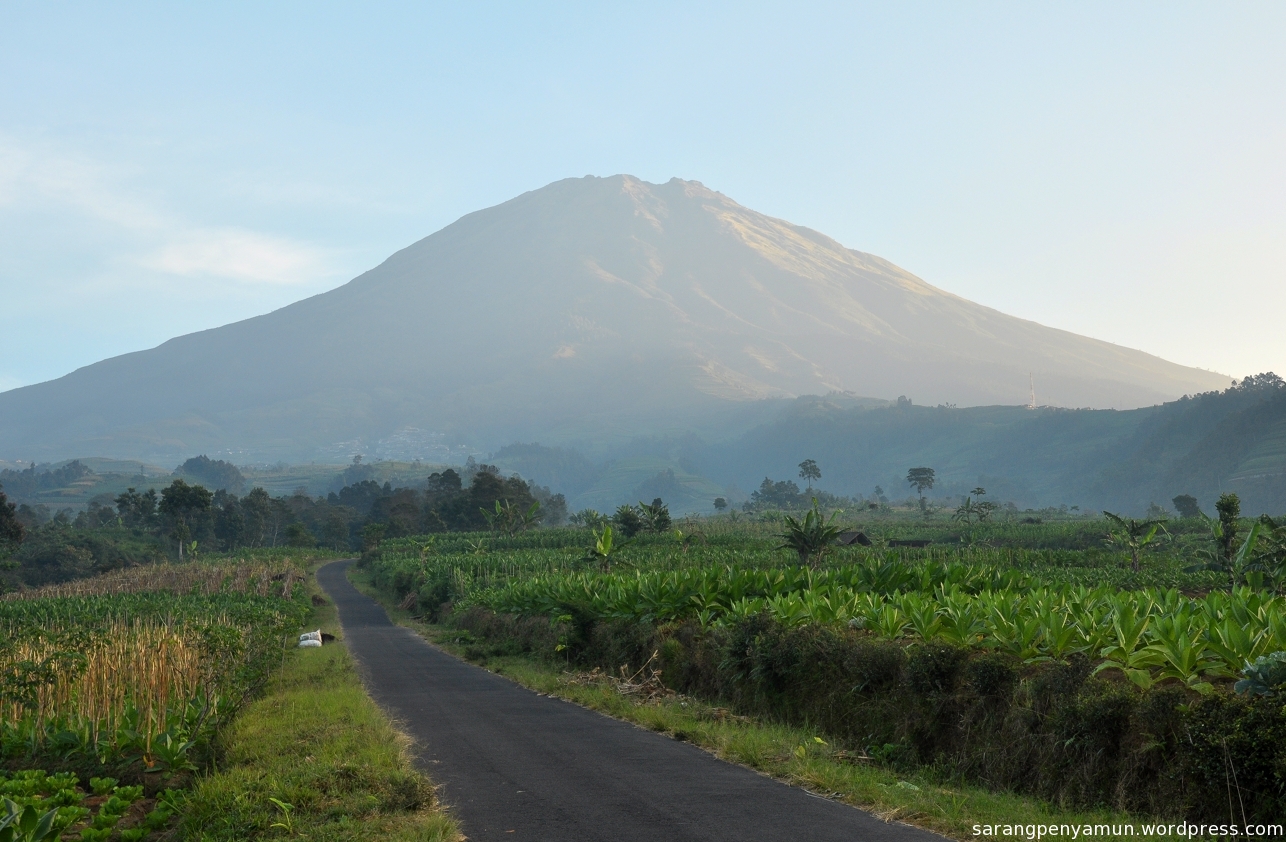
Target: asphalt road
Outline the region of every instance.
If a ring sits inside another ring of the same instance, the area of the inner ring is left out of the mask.
[[[816,796],[719,759],[691,745],[535,692],[446,654],[407,629],[391,623],[382,607],[356,590],[344,575],[351,562],[334,562],[318,571],[319,583],[337,604],[347,646],[359,664],[368,693],[415,739],[417,760],[441,787],[441,794],[470,840],[510,840],[514,842],[616,842],[806,840],[813,842],[930,842],[944,837],[896,824],[887,824],[860,810]]]

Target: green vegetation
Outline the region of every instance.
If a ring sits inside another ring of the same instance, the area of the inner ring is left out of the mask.
[[[99,774],[106,770],[121,778],[162,780],[188,773],[210,758],[218,729],[230,719],[246,698],[257,692],[280,657],[283,640],[301,624],[309,609],[298,583],[303,573],[288,563],[226,567],[138,568],[134,571],[23,594],[23,598],[0,601],[0,764],[14,769],[54,764],[63,769]]]
[[[95,842],[117,839],[123,842],[138,842],[168,824],[175,810],[175,792],[165,791],[156,798],[144,798],[144,786],[120,786],[114,777],[94,777],[83,783],[75,773],[48,774],[42,770],[25,770],[7,774],[0,771],[0,804],[7,815],[0,815],[0,840],[7,842],[51,842],[64,838]]]
[[[1249,513],[1286,511],[1286,382],[1273,373],[1249,376],[1224,391],[1191,396],[1162,405],[1127,411],[1043,407],[983,406],[854,405],[845,395],[805,396],[784,407],[772,421],[756,427],[732,441],[713,445],[676,440],[669,447],[692,470],[728,483],[749,484],[762,476],[766,465],[782,473],[806,452],[826,471],[828,489],[853,496],[878,484],[887,490],[898,486],[910,466],[932,466],[936,472],[934,494],[960,500],[976,485],[987,487],[993,500],[1014,502],[1021,508],[1066,504],[1143,516],[1149,502],[1189,496],[1208,512],[1221,491],[1236,490]]]
[[[197,556],[243,556],[281,547],[337,553],[361,549],[380,540],[416,534],[489,528],[498,534],[511,535],[546,525],[557,525],[567,517],[564,497],[514,476],[504,478],[494,466],[471,463],[463,476],[452,469],[432,473],[416,487],[392,487],[366,478],[316,499],[302,492],[274,498],[257,486],[242,497],[222,488],[214,492],[178,476],[159,491],[129,486],[114,498],[95,497],[74,520],[65,509],[52,516],[45,504],[14,506],[0,502],[0,562],[9,554],[13,559],[0,568],[0,592],[72,580],[113,570]],[[236,469],[227,463],[199,457],[180,467],[183,474],[231,478]],[[639,529],[668,529],[669,510],[639,504]],[[79,462],[53,471],[6,471],[28,485],[61,471],[81,476]],[[351,468],[354,476],[366,475],[361,464],[356,460]]]
[[[796,551],[800,565],[806,565],[811,562],[820,563],[833,546],[840,531],[834,522],[839,513],[834,511],[828,520],[820,511],[815,499],[813,506],[801,520],[789,515],[783,518],[785,531],[778,536],[785,542],[777,549],[788,549]]]
[[[701,747],[730,762],[739,763],[814,792],[870,811],[886,821],[905,821],[960,838],[971,837],[971,826],[1002,815],[1018,823],[1122,824],[1132,817],[1107,810],[1076,810],[958,780],[945,781],[931,769],[900,768],[820,736],[817,727],[793,725],[772,718],[739,716],[727,707],[669,690],[659,676],[654,659],[640,669],[569,671],[566,660],[516,655],[513,636],[484,640],[457,626],[432,625],[417,621],[393,602],[390,592],[376,589],[367,570],[355,569],[349,574],[360,588],[381,599],[392,617],[415,629],[437,645],[537,691],[562,698]],[[1176,839],[1164,833],[1154,838]]]
[[[396,731],[363,690],[346,650],[341,645],[294,651],[261,698],[248,705],[223,738],[224,755],[218,772],[200,779],[184,800],[178,838],[211,842],[287,836],[331,840],[414,840],[418,842],[454,842],[461,837],[453,822],[438,807],[431,784],[410,766],[406,739]],[[323,607],[311,621],[327,631],[339,633],[333,608]]]
[[[432,786],[410,767],[405,742],[364,693],[343,647],[289,650],[305,620],[337,631],[336,616],[299,566],[296,559],[135,567],[0,599],[0,797],[0,835],[6,821],[17,830],[16,840],[65,839],[135,842],[163,832],[172,840],[240,840],[295,835],[329,839],[458,840],[460,833],[436,805]]]
[[[1126,549],[1130,555],[1132,570],[1137,572],[1140,568],[1141,555],[1149,546],[1153,546],[1158,538],[1158,532],[1163,529],[1164,520],[1139,520],[1127,518],[1106,511],[1103,513],[1109,524],[1109,541]]]
[[[702,704],[817,735],[840,757],[861,757],[884,775],[910,776],[942,788],[990,786],[1078,809],[1108,808],[1146,815],[1227,820],[1227,796],[1240,797],[1248,816],[1272,819],[1286,807],[1286,787],[1278,778],[1286,720],[1280,701],[1280,652],[1286,651],[1286,570],[1269,544],[1246,547],[1247,573],[1234,588],[1226,574],[1192,564],[1202,551],[1223,551],[1218,536],[1199,518],[1127,530],[1128,522],[1069,517],[1053,523],[943,522],[869,509],[860,516],[872,546],[832,546],[835,514],[817,505],[803,516],[729,516],[681,521],[675,534],[640,533],[627,548],[613,548],[611,571],[586,546],[600,546],[604,535],[571,528],[493,538],[481,552],[469,536],[443,536],[427,550],[409,540],[385,542],[365,555],[361,566],[375,588],[448,628],[472,657],[525,656],[616,676],[655,674],[657,687]],[[1267,522],[1227,524],[1243,537],[1272,531]],[[926,547],[896,547],[903,536],[936,542]]]

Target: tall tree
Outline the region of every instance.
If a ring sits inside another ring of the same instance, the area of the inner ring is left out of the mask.
[[[149,489],[145,492],[137,492],[135,488],[130,487],[115,498],[118,516],[125,526],[146,529],[152,528],[155,524],[158,502],[157,494],[154,489]]]
[[[168,487],[162,490],[161,499],[158,509],[169,522],[171,535],[178,541],[178,555],[182,560],[185,543],[191,539],[193,526],[197,525],[197,521],[210,511],[213,498],[212,492],[199,485],[188,485],[183,479],[175,479]]]
[[[919,496],[920,507],[922,511],[927,511],[924,498],[924,491],[932,489],[935,483],[935,470],[928,467],[916,467],[909,470],[906,479],[909,484],[916,489]]]
[[[262,546],[265,542],[269,522],[271,518],[272,500],[266,491],[260,487],[256,487],[240,501],[240,506],[243,523],[243,541],[248,546],[255,547]]]
[[[799,464],[799,476],[805,479],[809,490],[811,491],[811,482],[815,480],[820,480],[822,475],[820,470],[816,461],[812,459],[807,459]]]
[[[1191,495],[1185,494],[1174,497],[1171,501],[1181,518],[1199,518],[1202,514],[1197,499]]]

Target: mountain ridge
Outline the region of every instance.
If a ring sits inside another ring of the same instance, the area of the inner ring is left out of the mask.
[[[1228,384],[1226,377],[1009,316],[939,289],[882,258],[844,247],[824,234],[753,211],[698,183],[675,179],[658,186],[629,176],[569,178],[462,217],[343,285],[260,316],[169,340],[156,348],[104,360],[53,381],[0,393],[0,457],[49,459],[73,453],[172,460],[208,452],[255,458],[306,460],[349,443],[387,436],[409,426],[482,449],[536,439],[598,452],[638,435],[692,430],[716,438],[764,420],[763,400],[835,391],[968,405],[1027,402],[1028,374],[1034,371],[1045,400],[1073,406],[1137,407]]]

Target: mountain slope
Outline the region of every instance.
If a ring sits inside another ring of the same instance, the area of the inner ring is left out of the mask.
[[[1217,495],[1231,490],[1241,495],[1246,513],[1281,513],[1286,507],[1286,384],[1272,374],[1246,378],[1237,387],[1131,411],[1040,409],[1001,406],[962,408],[903,406],[846,407],[832,396],[801,398],[771,422],[724,443],[688,445],[679,455],[695,470],[720,482],[753,489],[765,475],[791,479],[800,460],[811,457],[821,465],[825,490],[850,495],[870,495],[878,483],[893,497],[905,496],[907,469],[921,464],[938,472],[934,494],[963,495],[978,485],[986,488],[992,499],[1028,506],[1079,505],[1087,510],[1104,508],[1141,514],[1151,501],[1168,507],[1174,496],[1192,493],[1210,514]]]
[[[1026,402],[1029,372],[1034,373],[1042,401],[1067,406],[1134,407],[1226,385],[1223,376],[1176,365],[1149,355],[1020,320],[943,292],[880,258],[850,250],[821,234],[749,210],[693,181],[657,185],[617,176],[564,180],[468,216],[400,252],[344,286],[260,317],[171,340],[156,348],[99,362],[57,380],[0,394],[0,456],[43,459],[88,453],[174,460],[202,452],[232,452],[242,458],[306,459],[340,452],[411,426],[484,447],[533,438],[596,450],[637,435],[697,430],[715,436],[738,432],[766,418],[765,399],[840,391],[965,405]]]

